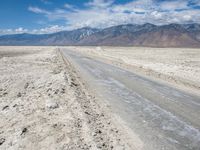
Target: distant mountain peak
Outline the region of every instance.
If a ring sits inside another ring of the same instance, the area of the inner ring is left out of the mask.
[[[13,35],[8,35],[0,36],[0,45],[98,45],[121,46],[140,46],[163,47],[200,47],[200,24],[180,24],[156,25],[149,23],[140,25],[138,24],[125,24],[111,27],[103,29],[99,29],[88,27],[84,27],[79,29],[68,31],[61,31],[56,33],[48,34],[35,35],[26,33]]]
[[[145,26],[152,26],[150,27],[154,26],[153,27],[157,25],[155,25],[150,23],[146,23],[142,25]]]

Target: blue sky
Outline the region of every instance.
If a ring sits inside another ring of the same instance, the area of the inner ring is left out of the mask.
[[[44,33],[50,33],[59,31],[64,30],[69,30],[83,27],[88,26],[98,28],[103,28],[115,25],[130,23],[135,24],[151,23],[161,25],[161,24],[178,23],[194,23],[192,22],[200,23],[200,0],[2,0],[0,7],[0,34],[5,34],[22,33],[26,32],[39,34]]]

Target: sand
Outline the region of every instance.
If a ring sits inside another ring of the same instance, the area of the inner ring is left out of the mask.
[[[129,135],[128,130],[124,125],[112,118],[114,116],[105,105],[98,103],[99,100],[88,90],[86,86],[81,80],[76,72],[69,62],[63,60],[61,56],[55,47],[0,47],[0,131],[0,149],[12,150],[15,149],[53,149],[71,149],[75,150],[84,149],[86,150],[91,149],[95,150],[100,149],[108,150],[113,149],[142,149],[142,145],[138,147],[134,148],[133,141]]]

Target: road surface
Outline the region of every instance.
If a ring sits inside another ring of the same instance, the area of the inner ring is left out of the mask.
[[[63,56],[67,57],[88,83],[98,94],[105,98],[104,101],[107,101],[110,105],[113,111],[123,119],[126,123],[140,138],[144,145],[143,149],[146,150],[200,150],[200,97],[196,95],[193,95],[169,86],[133,73],[106,63],[82,55],[65,48],[61,49]]]

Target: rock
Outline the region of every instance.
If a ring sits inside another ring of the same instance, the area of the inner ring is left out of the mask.
[[[59,93],[59,89],[56,89],[54,93],[54,94],[58,94]]]
[[[61,73],[61,69],[60,68],[56,68],[56,69],[52,71],[52,74],[57,74]]]
[[[0,145],[1,145],[5,142],[5,138],[0,138]]]
[[[25,134],[27,131],[28,131],[26,127],[22,129],[21,135]]]
[[[66,72],[64,72],[64,79],[68,84],[69,82],[68,77]]]
[[[15,107],[19,105],[15,104],[12,106]]]
[[[58,103],[54,100],[50,99],[47,99],[46,102],[46,107],[50,109],[55,109],[59,107]]]
[[[103,132],[101,130],[97,130],[96,133],[101,134]]]
[[[19,92],[17,95],[17,97],[21,97],[23,95]]]
[[[65,92],[65,88],[62,88],[61,91],[62,94],[66,93]]]
[[[47,91],[47,92],[52,91],[52,88],[48,88]]]
[[[57,124],[54,124],[52,125],[54,129],[55,128],[59,125]]]
[[[7,92],[4,92],[3,95],[4,96],[8,94]]]
[[[4,110],[10,107],[7,105],[3,107],[2,110]]]
[[[29,85],[28,81],[24,86],[24,89],[27,89]]]
[[[90,113],[86,111],[85,110],[85,114],[90,115]]]
[[[71,86],[73,86],[77,87],[79,85],[73,82],[71,82]]]
[[[102,145],[103,147],[107,147],[105,141]]]

